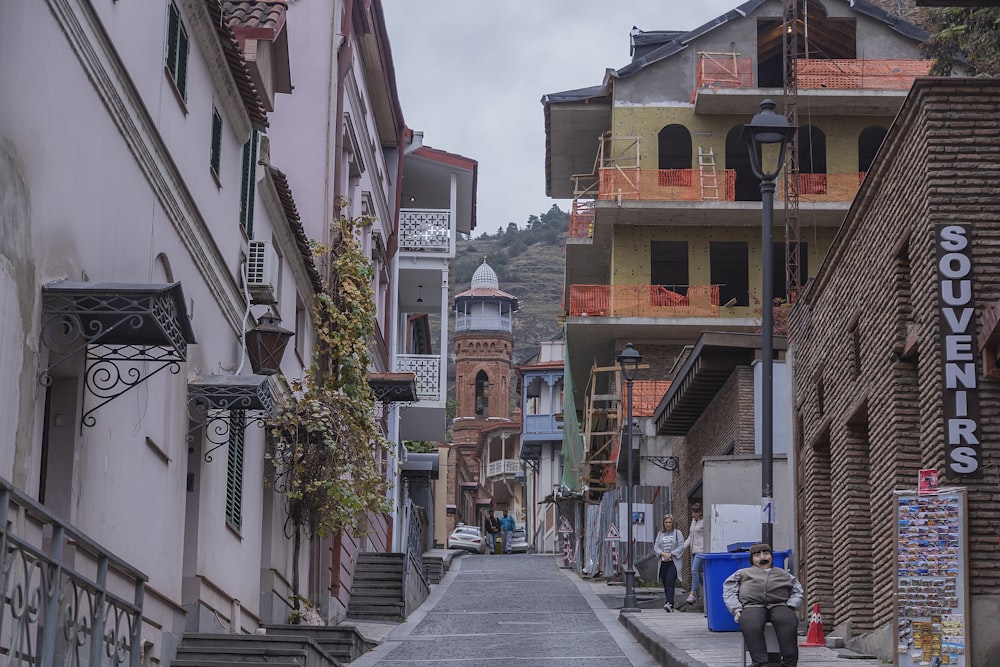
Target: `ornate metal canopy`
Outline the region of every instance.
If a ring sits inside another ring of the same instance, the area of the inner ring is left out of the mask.
[[[232,429],[238,426],[244,429],[252,422],[263,429],[266,417],[273,417],[276,413],[267,376],[262,375],[211,375],[197,377],[188,384],[188,413],[192,426],[189,430],[189,436],[199,428],[203,428],[207,440],[214,445],[206,451],[204,458],[207,463],[213,461],[212,452],[229,443]],[[240,415],[238,420],[233,419],[235,415]]]
[[[42,286],[42,309],[41,340],[49,350],[49,366],[39,373],[39,382],[46,386],[52,384],[53,370],[85,350],[84,388],[99,402],[82,413],[81,427],[95,425],[94,411],[166,368],[176,375],[186,357],[187,346],[196,342],[187,314],[181,283],[162,284],[93,283],[62,280]]]
[[[371,373],[369,381],[369,385],[375,394],[376,400],[383,402],[414,402],[418,400],[415,374],[411,372],[404,373]]]

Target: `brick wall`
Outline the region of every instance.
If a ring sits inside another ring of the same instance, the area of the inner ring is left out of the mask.
[[[934,223],[957,222],[973,225],[974,300],[979,312],[1000,297],[1000,200],[997,196],[1000,160],[1000,82],[988,79],[927,79],[916,82],[821,269],[791,313],[789,333],[795,361],[795,400],[799,437],[797,442],[802,570],[808,599],[833,600],[823,611],[827,623],[860,633],[891,624],[895,559],[893,489],[915,489],[918,468],[945,470],[935,234]],[[1000,594],[996,568],[1000,499],[994,474],[954,480],[969,489],[969,582],[972,596]],[[994,444],[1000,435],[1000,385],[979,376],[981,442]],[[997,642],[990,632],[981,627],[982,641]],[[984,446],[984,462],[989,462],[988,444]]]

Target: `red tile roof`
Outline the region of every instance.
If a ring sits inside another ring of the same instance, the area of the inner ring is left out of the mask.
[[[286,5],[284,0],[248,1],[235,1],[227,0],[222,3],[226,17],[230,26],[236,34],[241,47],[246,37],[274,41],[284,27],[286,18]]]
[[[252,123],[258,127],[263,128],[268,126],[267,111],[252,79],[248,67],[234,33],[228,22],[223,20],[224,10],[218,0],[205,0],[205,4],[215,26],[218,37],[229,67],[244,105]]]

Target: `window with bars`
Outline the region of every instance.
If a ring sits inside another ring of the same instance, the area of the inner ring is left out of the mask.
[[[180,12],[175,2],[170,2],[168,6],[168,26],[165,67],[174,83],[182,99],[186,101],[186,72],[189,49],[189,38],[188,33],[181,20]]]
[[[221,152],[222,130],[222,118],[217,109],[213,108],[212,121],[212,137],[210,161],[211,168],[214,176],[218,179],[220,174]]]
[[[253,130],[250,137],[243,147],[240,210],[240,224],[249,239],[253,239],[253,221],[255,189],[255,180],[257,156],[259,136],[257,131]]]
[[[242,503],[244,456],[244,439],[246,423],[246,413],[242,410],[231,410],[230,415],[230,427],[228,447],[227,481],[226,492],[226,523],[236,531],[241,531],[242,523]]]

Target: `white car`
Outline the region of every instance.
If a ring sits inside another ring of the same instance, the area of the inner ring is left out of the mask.
[[[512,553],[527,553],[526,529],[522,528],[518,528],[513,531],[511,543],[511,549]]]
[[[448,537],[448,548],[465,550],[473,553],[482,554],[485,552],[485,544],[486,540],[483,536],[480,527],[459,524]]]

